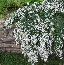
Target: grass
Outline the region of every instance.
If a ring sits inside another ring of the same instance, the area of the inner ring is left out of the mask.
[[[26,2],[28,2],[32,3],[36,1],[39,2],[44,1],[42,0],[0,0],[0,18],[4,18],[2,17],[6,18],[6,15],[11,12],[18,9],[19,7],[22,8],[25,4],[26,6]]]
[[[4,52],[0,51],[0,65],[31,65],[31,64],[27,62],[27,57],[23,58],[25,57],[20,53],[18,53],[14,52],[16,53],[8,52]],[[52,56],[53,57],[49,57],[48,61],[46,63],[44,62],[39,58],[39,62],[34,65],[63,65],[64,61],[64,59],[60,60],[58,59],[60,58],[56,57]]]
[[[0,52],[0,64],[3,65],[27,65],[28,64],[29,65],[29,63],[27,63],[27,59],[23,57],[24,56],[20,53],[16,53],[6,52]]]

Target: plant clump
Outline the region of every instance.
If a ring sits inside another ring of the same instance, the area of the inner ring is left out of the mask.
[[[25,5],[23,8],[19,8],[16,12],[14,12],[13,16],[11,16],[8,18],[7,19],[4,24],[5,28],[7,29],[12,28],[12,27],[14,23],[15,27],[13,31],[14,35],[13,35],[15,39],[16,43],[17,44],[21,43],[21,47],[22,53],[23,55],[28,57],[28,62],[31,62],[32,65],[34,65],[35,62],[38,62],[38,55],[40,55],[41,59],[45,61],[46,62],[49,55],[55,53],[56,53],[56,55],[60,57],[61,60],[62,56],[62,50],[64,38],[64,12],[63,5],[63,1],[56,0],[52,1],[44,0],[44,1],[40,3],[34,2],[35,3],[30,6],[30,5],[28,2],[26,7]]]

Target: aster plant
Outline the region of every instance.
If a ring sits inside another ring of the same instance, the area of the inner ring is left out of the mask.
[[[15,27],[13,31],[14,35],[12,36],[15,38],[16,44],[21,44],[22,55],[23,54],[25,54],[23,55],[28,57],[28,62],[32,62],[30,63],[33,65],[36,63],[34,62],[38,62],[38,54],[41,58],[41,59],[45,61],[46,62],[49,55],[55,53],[57,57],[58,55],[61,60],[62,58],[62,50],[64,38],[64,12],[63,5],[63,1],[59,0],[44,0],[44,1],[40,3],[34,2],[34,4],[30,5],[30,3],[27,3],[27,6],[22,7],[24,8],[20,8],[15,12],[14,12],[13,16],[8,17],[4,24],[5,28],[5,29],[9,29],[13,27],[14,24],[15,26]]]

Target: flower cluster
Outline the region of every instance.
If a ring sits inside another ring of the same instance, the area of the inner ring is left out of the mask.
[[[14,31],[13,31],[16,43],[17,44],[21,43],[22,54],[24,54],[24,56],[28,56],[28,62],[31,62],[33,64],[36,62],[38,62],[38,55],[40,55],[41,59],[45,61],[47,61],[48,56],[53,53],[55,52],[57,56],[58,55],[61,59],[62,55],[62,51],[61,48],[63,47],[63,43],[62,45],[64,38],[64,32],[63,34],[64,30],[64,26],[61,26],[64,24],[64,20],[61,14],[64,13],[63,4],[62,0],[61,3],[59,0],[55,0],[51,2],[46,0],[44,0],[44,1],[40,3],[34,2],[35,3],[30,6],[29,2],[28,4],[27,2],[27,6],[22,7],[24,8],[19,8],[16,12],[15,11],[13,17],[9,17],[4,24],[6,28],[7,29],[11,28],[13,25],[14,23],[15,25]],[[61,19],[62,17],[62,20],[58,20],[59,17]]]

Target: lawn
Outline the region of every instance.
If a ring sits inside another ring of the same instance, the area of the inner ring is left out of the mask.
[[[2,52],[1,50],[0,55],[0,64],[3,65],[29,65],[29,63],[27,63],[26,58],[25,59],[21,53],[17,53],[7,52]]]
[[[10,13],[11,12],[13,12],[19,8],[21,8],[26,5],[27,1],[28,2],[32,3],[36,1],[36,2],[40,2],[44,0],[0,0],[0,18],[6,18],[6,15]]]
[[[19,53],[14,52],[16,53],[8,52],[4,52],[0,51],[0,65],[31,65],[31,64],[27,62],[27,58],[22,55],[23,54]],[[49,57],[47,62],[46,63],[44,62],[39,58],[39,62],[34,65],[63,65],[64,61],[64,59],[60,60],[58,57],[52,56],[50,57]]]

